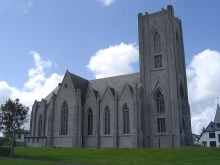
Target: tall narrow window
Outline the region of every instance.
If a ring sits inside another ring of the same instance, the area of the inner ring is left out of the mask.
[[[165,118],[159,118],[157,119],[158,133],[162,133],[166,132]]]
[[[68,125],[68,105],[65,100],[62,106],[61,119],[61,135],[67,135]]]
[[[92,135],[93,129],[93,112],[91,108],[89,108],[88,111],[88,135]]]
[[[160,37],[158,33],[156,31],[154,38],[154,51],[160,51]]]
[[[162,68],[162,63],[161,48],[161,43],[159,34],[156,32],[154,36],[154,56],[155,60],[154,58],[155,62],[155,66],[156,70],[158,68]]]
[[[165,113],[165,111],[164,98],[163,96],[160,91],[157,96],[157,113]]]
[[[38,121],[38,136],[41,136],[42,134],[42,123],[43,119],[42,121],[42,115],[40,115]]]
[[[107,105],[104,110],[104,134],[109,135],[110,133],[110,111]]]
[[[129,120],[129,110],[126,103],[125,105],[124,103],[123,110],[123,134],[129,134],[130,133]]]
[[[160,55],[156,55],[155,58],[155,68],[162,68],[162,56]]]

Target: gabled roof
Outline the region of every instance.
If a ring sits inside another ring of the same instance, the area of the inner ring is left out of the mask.
[[[192,134],[194,137],[199,138],[201,136],[197,134]]]
[[[216,123],[211,121],[207,127],[200,136],[198,140],[202,137],[203,134],[207,132],[211,132],[220,131],[220,122]]]
[[[60,87],[60,83],[53,91],[44,98],[45,101],[46,99],[47,104],[50,102],[53,92],[56,94],[58,93]]]
[[[120,95],[124,86],[126,83],[131,86],[133,87],[135,82],[138,83],[140,83],[140,74],[138,73],[132,73],[134,74],[129,74],[123,75],[112,77],[105,78],[92,80],[89,81],[89,84],[92,89],[94,89],[99,92],[99,93],[102,97],[104,93],[107,86],[109,86],[111,90],[112,87],[119,95]]]
[[[217,106],[216,113],[215,117],[214,122],[217,123],[219,122],[220,124],[220,108],[218,103]]]
[[[82,90],[81,91],[81,96],[82,102],[84,101],[86,92],[87,90],[87,88],[89,81],[83,78],[69,72],[71,79],[75,88],[75,90],[78,89]]]

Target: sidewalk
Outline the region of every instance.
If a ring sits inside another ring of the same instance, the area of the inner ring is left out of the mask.
[[[39,160],[35,160],[20,158],[16,158],[4,157],[0,157],[0,160],[19,160],[17,161],[21,160],[19,161],[31,162],[35,163],[39,162],[40,163],[44,163],[58,165],[90,165],[88,164],[74,163],[60,162],[47,161]]]

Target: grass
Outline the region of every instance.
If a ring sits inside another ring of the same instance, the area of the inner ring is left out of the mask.
[[[76,148],[29,148],[15,147],[15,157],[33,159],[53,161],[67,162],[78,163],[82,163],[98,165],[198,165],[220,165],[220,148],[168,148],[164,149],[164,148],[159,149],[159,148],[155,149],[151,148],[141,149],[92,149],[82,148],[84,149]]]
[[[0,160],[0,165],[31,165],[29,164],[34,165],[52,165],[50,164],[41,163],[35,162],[31,162],[31,163],[27,161],[13,160]]]

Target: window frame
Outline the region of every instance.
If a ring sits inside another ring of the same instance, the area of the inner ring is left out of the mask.
[[[160,114],[165,114],[165,103],[163,95],[160,91],[157,95],[157,113]]]
[[[87,112],[88,118],[88,128],[87,131],[88,129],[87,135],[93,135],[93,112],[91,108],[89,108]]]
[[[110,110],[108,106],[105,106],[104,113],[104,135],[110,135],[111,131],[110,128],[111,130],[111,114]]]
[[[129,134],[130,134],[130,129],[129,114],[129,109],[126,103],[123,105],[122,112],[123,110],[123,134],[126,134],[124,135]]]
[[[64,101],[62,105],[61,114],[61,130],[60,134],[63,135],[68,135],[68,112],[69,108],[68,110],[68,105],[66,101]]]
[[[211,139],[216,138],[215,133],[216,132],[210,132],[209,135],[209,139]]]
[[[162,118],[157,118],[157,125],[158,131],[157,129],[158,133],[166,133],[166,122],[164,117],[160,117]]]

